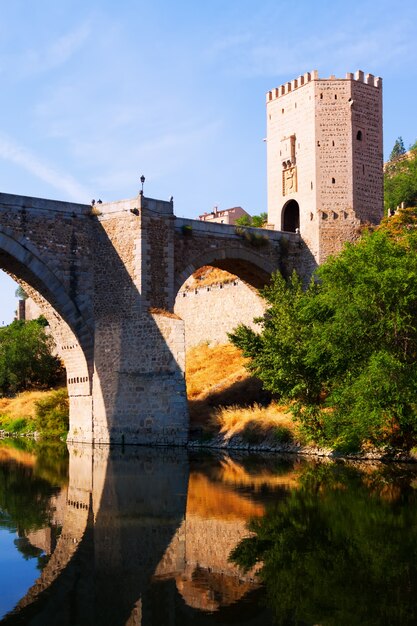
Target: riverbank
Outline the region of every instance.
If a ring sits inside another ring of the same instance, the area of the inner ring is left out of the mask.
[[[412,450],[407,452],[390,448],[384,449],[370,449],[355,453],[339,452],[331,448],[318,447],[314,445],[302,444],[298,442],[284,443],[273,442],[269,437],[260,440],[256,443],[249,443],[240,435],[234,436],[229,438],[221,433],[211,438],[193,439],[188,442],[188,449],[203,449],[233,451],[243,451],[257,454],[263,453],[289,454],[327,458],[333,460],[372,461],[403,463],[417,463],[417,450]]]
[[[417,462],[417,447],[407,452],[390,448],[368,448],[359,453],[338,452],[331,448],[321,447],[307,441],[286,407],[272,400],[269,394],[264,392],[259,381],[251,376],[245,367],[246,361],[239,350],[230,344],[213,346],[202,344],[188,351],[186,375],[190,417],[190,440],[188,445],[190,449],[203,448],[226,450],[242,450],[258,453],[287,453],[320,457],[386,461]],[[68,419],[68,403],[66,389],[24,392],[13,398],[0,398],[0,438],[10,436],[56,438],[65,437],[65,425]]]
[[[68,429],[68,418],[69,414],[67,388],[59,388],[47,390],[34,390],[22,392],[11,398],[0,398],[0,436],[6,437],[11,436],[28,437],[59,438],[65,436]]]

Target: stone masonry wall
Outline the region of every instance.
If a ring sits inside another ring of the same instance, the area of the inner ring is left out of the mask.
[[[263,300],[256,291],[238,279],[231,282],[187,291],[179,291],[175,303],[175,313],[185,321],[185,336],[186,350],[203,342],[208,341],[213,344],[220,344],[228,342],[227,333],[232,331],[238,324],[242,323],[256,329],[260,328],[253,323],[253,318],[263,316],[265,308]]]
[[[102,231],[97,241],[95,272],[95,311],[96,327],[94,360],[95,366],[93,395],[94,417],[94,442],[177,444],[185,443],[188,436],[188,421],[184,375],[184,326],[182,321],[162,308],[167,302],[167,268],[162,259],[170,254],[170,231],[171,216],[148,207],[140,208],[143,198],[104,205],[99,220]],[[76,433],[72,440],[79,440]]]

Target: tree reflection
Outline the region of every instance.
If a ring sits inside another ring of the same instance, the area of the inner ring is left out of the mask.
[[[417,620],[417,510],[415,475],[408,472],[405,479],[390,476],[386,468],[371,473],[334,465],[306,468],[300,480],[300,488],[290,492],[287,498],[268,510],[264,517],[253,520],[250,525],[253,536],[242,540],[232,553],[231,559],[246,570],[260,562],[264,563],[258,574],[266,586],[268,602],[275,614],[277,625],[320,624],[324,626],[406,624],[415,624]]]

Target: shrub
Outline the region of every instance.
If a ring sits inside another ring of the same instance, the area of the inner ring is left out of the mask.
[[[69,407],[67,389],[59,389],[43,400],[39,400],[36,404],[36,413],[35,422],[37,431],[44,436],[61,436],[67,433],[69,426]]]
[[[190,225],[183,225],[181,229],[184,236],[191,236],[193,232],[192,226]]]

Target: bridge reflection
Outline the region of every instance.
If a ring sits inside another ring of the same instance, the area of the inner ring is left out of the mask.
[[[271,481],[275,489],[293,487],[298,478],[294,468],[278,477],[260,473],[252,477],[239,464],[227,458],[206,462],[190,458],[184,449],[129,447],[124,448],[95,447],[71,444],[70,449],[69,483],[62,532],[52,555],[38,580],[2,622],[6,624],[61,625],[119,625],[210,624],[210,613],[216,612],[216,623],[265,624],[267,610],[241,600],[261,593],[254,570],[245,575],[227,560],[230,552],[247,532],[246,523],[249,518],[264,515],[262,498],[248,498],[247,489],[251,484],[255,490]]]

